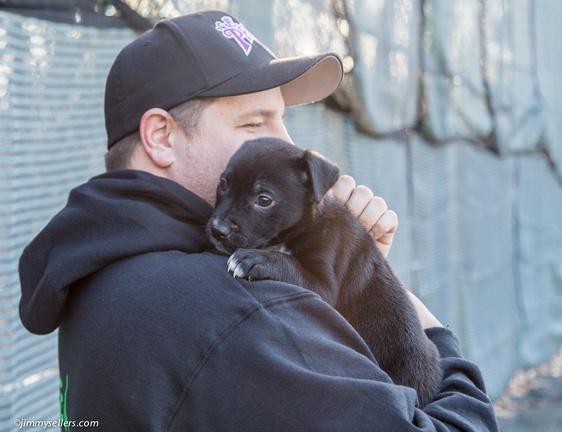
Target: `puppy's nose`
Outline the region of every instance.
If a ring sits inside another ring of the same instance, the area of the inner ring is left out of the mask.
[[[225,238],[230,234],[231,230],[231,225],[217,218],[214,218],[211,224],[211,232],[214,238],[221,239]]]

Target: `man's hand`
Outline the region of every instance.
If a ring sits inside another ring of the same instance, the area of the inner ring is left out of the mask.
[[[393,211],[388,209],[386,203],[382,198],[374,196],[371,190],[365,186],[356,186],[355,182],[352,177],[345,175],[340,177],[332,189],[333,195],[343,202],[367,229],[375,241],[376,246],[385,258],[387,257],[398,225],[397,214]],[[443,327],[439,321],[415,295],[406,290],[415,308],[423,328],[438,327]]]
[[[389,210],[386,204],[382,198],[374,196],[370,189],[365,186],[356,186],[352,177],[345,175],[340,177],[332,189],[334,196],[347,205],[347,206],[369,232],[375,241],[378,249],[385,258],[388,256],[396,228],[398,228],[398,218],[395,212]],[[408,290],[406,290],[415,308],[423,328],[438,327],[444,327],[439,321],[420,300]]]
[[[388,208],[386,202],[380,197],[374,196],[371,190],[365,186],[356,186],[355,182],[351,176],[343,175],[338,180],[332,189],[334,196],[347,205],[350,210],[359,220],[369,232],[381,254],[386,258],[388,255],[398,225],[398,221],[396,213]]]

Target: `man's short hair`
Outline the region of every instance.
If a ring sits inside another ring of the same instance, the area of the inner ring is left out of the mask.
[[[196,133],[198,129],[198,123],[201,117],[202,111],[216,99],[214,98],[194,98],[183,103],[169,110],[169,114],[171,115],[185,134],[189,137]],[[112,146],[105,156],[105,165],[107,171],[111,171],[130,168],[133,153],[140,142],[140,135],[138,130],[123,138]]]

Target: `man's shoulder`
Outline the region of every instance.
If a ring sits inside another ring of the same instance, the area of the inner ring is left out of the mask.
[[[296,304],[302,302],[324,303],[317,295],[303,288],[274,281],[251,282],[233,277],[227,270],[226,257],[208,253],[187,254],[179,251],[161,251],[127,258],[113,263],[73,287],[73,294],[62,323],[63,339],[74,339],[73,335],[82,334],[82,340],[100,337],[99,329],[105,329],[116,339],[127,341],[127,349],[141,350],[147,343],[156,352],[167,353],[173,357],[198,358],[218,341],[228,339],[233,336],[259,343],[258,338],[266,333],[271,323],[291,325],[294,316],[307,313]]]
[[[234,277],[227,271],[227,257],[210,253],[199,253],[189,254],[179,251],[162,251],[135,256],[112,264],[95,276],[95,280],[90,281],[91,287],[96,291],[97,303],[111,301],[114,307],[119,309],[124,319],[134,319],[135,314],[161,322],[165,321],[171,326],[178,328],[223,328],[250,311],[270,307],[275,304],[310,299],[314,301],[321,301],[317,295],[303,288],[275,281],[249,281]]]
[[[243,298],[250,302],[267,303],[273,301],[282,301],[284,297],[318,296],[310,291],[300,287],[272,280],[264,281],[251,281],[233,276],[228,270],[227,256],[210,253],[198,253],[188,254],[178,251],[169,251],[145,254],[143,261],[146,262],[136,264],[137,268],[141,267],[144,274],[142,279],[150,285],[160,284],[169,286],[172,290],[178,293],[188,293],[189,300],[199,296],[220,303],[230,299],[236,301]]]

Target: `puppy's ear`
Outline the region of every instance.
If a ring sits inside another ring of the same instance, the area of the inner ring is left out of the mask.
[[[326,193],[336,182],[339,177],[339,168],[318,153],[311,150],[306,150],[304,154],[303,159],[308,175],[313,194],[316,202],[319,202]]]

